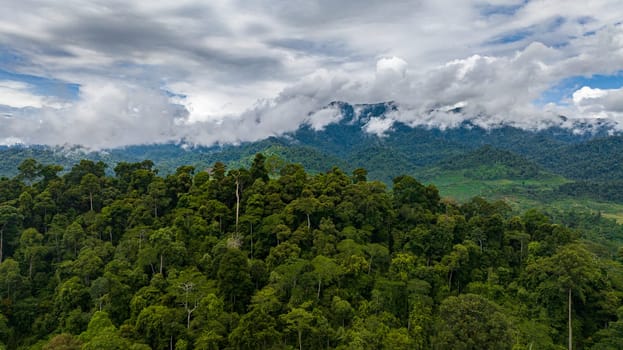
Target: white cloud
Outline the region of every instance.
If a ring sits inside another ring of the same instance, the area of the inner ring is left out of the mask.
[[[266,0],[179,1],[174,3],[127,1],[100,2],[72,0],[51,4],[37,0],[6,1],[0,16],[0,57],[16,57],[10,60],[0,59],[0,69],[78,84],[82,91],[76,100],[61,101],[20,82],[0,82],[0,104],[20,109],[0,129],[0,138],[16,138],[32,143],[79,143],[94,148],[129,144],[186,140],[202,144],[250,141],[294,130],[304,122],[319,130],[340,119],[335,110],[323,108],[337,100],[353,103],[396,101],[400,109],[366,127],[371,133],[384,133],[394,121],[433,127],[455,127],[466,119],[488,128],[503,123],[529,128],[541,128],[559,122],[558,114],[580,119],[590,114],[617,118],[621,108],[616,90],[594,99],[581,95],[588,92],[577,92],[577,104],[534,106],[533,101],[566,77],[613,73],[623,69],[623,32],[620,5],[616,0],[573,1],[549,0],[524,2],[519,0],[423,1],[398,0],[390,4],[373,0],[334,2],[328,0],[277,2]]]
[[[7,137],[9,138],[0,139],[0,145],[3,146],[12,146],[16,145],[23,144],[23,142],[21,139],[12,137]]]
[[[79,144],[92,148],[115,147],[131,144],[164,142],[177,139],[179,135],[175,123],[176,118],[185,118],[184,112],[169,103],[168,97],[158,91],[144,89],[121,82],[114,83],[94,81],[81,87],[81,99],[74,104],[61,109],[43,107],[34,114],[28,110],[13,114],[12,118],[6,118],[0,131],[0,138],[9,139],[19,139],[26,143],[38,143],[58,145],[67,144]]]
[[[339,122],[342,118],[341,112],[338,108],[332,107],[324,108],[312,113],[308,118],[308,122],[312,129],[318,131],[324,130],[327,125]]]
[[[32,86],[22,82],[14,81],[0,81],[0,105],[3,105],[16,108],[24,108],[29,107],[40,108],[45,105],[45,98],[34,94],[30,92]]]
[[[612,120],[618,123],[618,128],[623,130],[623,88],[617,89],[604,89],[592,88],[584,86],[574,92],[572,98],[574,105],[584,116],[594,118],[603,118]]]
[[[373,117],[364,125],[364,129],[367,133],[374,134],[378,136],[382,136],[391,129],[394,123],[392,119]]]
[[[580,89],[575,91],[572,96],[573,102],[577,105],[581,105],[586,100],[593,100],[602,98],[608,95],[608,91],[596,88],[595,89],[585,86]]]
[[[386,75],[392,78],[396,78],[400,79],[405,77],[408,64],[403,59],[393,56],[389,58],[383,58],[377,61],[376,66],[376,72],[377,76],[384,76]]]

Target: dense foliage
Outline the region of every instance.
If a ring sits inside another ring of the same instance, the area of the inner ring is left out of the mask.
[[[255,153],[263,153],[268,157],[272,155],[291,163],[301,163],[309,173],[325,172],[335,165],[348,172],[360,167],[368,168],[370,178],[390,185],[393,178],[402,174],[420,177],[424,169],[459,161],[463,158],[491,162],[487,155],[491,155],[505,166],[490,173],[480,169],[473,175],[487,179],[509,176],[534,176],[537,167],[573,180],[607,180],[623,178],[623,172],[620,167],[623,153],[623,137],[618,134],[613,136],[607,126],[576,125],[568,129],[553,127],[535,131],[506,126],[490,129],[485,129],[466,121],[456,128],[440,129],[408,125],[397,122],[383,135],[370,134],[364,131],[372,118],[385,118],[386,114],[396,111],[399,107],[392,103],[353,105],[336,101],[329,106],[342,114],[342,120],[319,129],[304,124],[295,131],[282,136],[238,145],[215,145],[211,147],[183,144],[138,145],[95,152],[89,152],[79,147],[6,147],[0,146],[0,176],[15,176],[17,164],[31,156],[44,164],[59,164],[69,168],[83,158],[107,163],[111,170],[117,162],[139,162],[145,159],[151,159],[161,174],[172,174],[178,166],[191,165],[200,170],[218,161],[234,167],[249,166]],[[471,167],[477,163],[466,163]]]
[[[467,169],[466,176],[472,178],[485,180],[508,179],[535,179],[545,175],[537,164],[526,159],[511,152],[496,149],[489,145],[487,145],[467,154],[453,157],[441,162],[441,168],[449,170],[460,170]]]
[[[600,182],[592,181],[581,181],[564,184],[559,187],[559,193],[572,196],[581,196],[601,200],[623,203],[623,180],[614,180],[612,181],[604,181]]]
[[[436,349],[565,349],[570,317],[575,349],[621,349],[623,280],[622,260],[597,244],[582,241],[576,231],[555,223],[536,209],[515,217],[503,202],[488,202],[478,197],[462,205],[441,199],[434,185],[425,186],[407,175],[394,178],[391,192],[382,182],[368,181],[365,169],[357,169],[349,176],[338,168],[310,176],[301,165],[276,163],[258,153],[248,168],[227,169],[220,161],[206,170],[184,165],[165,177],[158,176],[151,161],[118,164],[108,176],[105,163],[83,160],[61,176],[61,166],[42,165],[31,159],[20,163],[18,176],[0,179],[0,348],[47,349]]]

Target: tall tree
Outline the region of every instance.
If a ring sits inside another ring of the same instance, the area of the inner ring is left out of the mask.
[[[269,181],[268,171],[266,165],[266,158],[263,154],[259,153],[255,155],[252,165],[249,170],[251,176],[253,180],[261,179],[265,182]]]
[[[95,175],[91,173],[87,173],[81,178],[80,186],[82,190],[88,197],[90,210],[93,211],[94,209],[94,195],[100,191],[100,179]]]
[[[536,289],[540,299],[550,306],[555,304],[555,300],[566,300],[566,304],[567,318],[568,338],[567,343],[569,350],[573,349],[573,297],[586,301],[586,296],[602,278],[595,256],[590,253],[582,244],[571,244],[560,247],[553,256],[539,259],[535,261],[526,268],[526,273],[532,284]],[[565,296],[565,298],[555,298],[556,294]]]
[[[6,249],[6,237],[14,238],[12,237],[17,234],[19,222],[21,221],[21,216],[19,212],[15,207],[8,205],[0,205],[0,263],[2,263]]]
[[[19,247],[16,253],[23,258],[28,267],[28,278],[32,280],[35,264],[42,259],[47,250],[47,249],[43,244],[43,235],[33,228],[25,229],[20,236]]]
[[[182,271],[174,277],[169,278],[169,289],[171,294],[174,295],[178,303],[179,304],[183,305],[186,316],[186,329],[190,328],[192,314],[196,311],[200,304],[200,301],[207,295],[207,281],[202,273],[195,268],[190,268]]]
[[[303,335],[306,330],[312,330],[313,328],[314,315],[303,308],[292,308],[288,313],[281,316],[281,319],[285,322],[287,330],[296,332],[299,350],[303,350]]]
[[[233,248],[229,248],[221,258],[217,274],[219,290],[224,299],[230,307],[232,311],[236,311],[240,312],[244,310],[250,298],[253,289],[253,285],[251,281],[249,268],[246,256],[240,250]]]

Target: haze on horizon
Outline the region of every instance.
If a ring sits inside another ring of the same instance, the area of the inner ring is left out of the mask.
[[[458,1],[443,0],[351,1],[186,0],[174,1],[79,1],[5,0],[0,19],[0,144],[78,144],[95,149],[135,144],[185,141],[194,144],[234,143],[257,140],[291,131],[306,123],[319,130],[340,118],[339,111],[326,107],[336,100],[357,104],[396,101],[400,110],[370,122],[367,129],[382,134],[395,122],[443,128],[457,126],[466,118],[486,128],[506,123],[531,130],[561,123],[560,114],[572,120],[610,119],[619,130],[623,128],[623,11],[618,0],[577,1],[477,0]],[[462,113],[449,112],[459,106]]]

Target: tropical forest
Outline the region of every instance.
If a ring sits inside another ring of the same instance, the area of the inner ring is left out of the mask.
[[[434,184],[424,184],[407,174],[395,177],[389,184],[368,179],[367,169],[358,168],[348,173],[337,167],[313,174],[297,163],[274,162],[258,152],[248,166],[230,167],[219,161],[208,167],[181,166],[168,174],[159,174],[152,161],[120,162],[111,169],[103,161],[81,160],[68,169],[27,158],[18,165],[15,176],[0,179],[0,349],[459,349],[623,349],[623,250],[616,244],[603,243],[622,236],[622,226],[598,213],[547,213],[538,209],[516,210],[503,201],[476,197],[460,202],[441,196]]]

